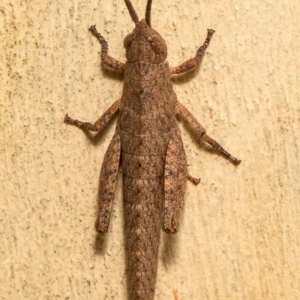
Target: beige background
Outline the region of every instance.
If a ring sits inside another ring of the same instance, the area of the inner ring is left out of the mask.
[[[193,56],[198,46],[204,42],[207,28],[214,28],[216,32],[200,69],[173,81],[179,100],[189,108],[212,136],[234,155],[243,160],[237,168],[210,149],[191,134],[184,122],[180,121],[191,174],[202,179],[198,187],[188,184],[185,206],[180,233],[173,237],[162,236],[156,294],[156,299],[173,299],[173,288],[177,287],[181,300],[202,299],[219,300],[230,299],[254,300],[300,299],[300,238],[299,135],[300,1],[275,0],[225,1],[191,0],[187,1],[153,0],[152,26],[159,31],[168,44],[170,65],[176,65]],[[123,37],[134,28],[123,0],[79,1],[3,1],[0,5],[0,69],[1,73],[0,132],[1,169],[0,174],[1,207],[0,212],[0,299],[73,299],[125,299],[126,287],[123,241],[121,175],[119,177],[109,232],[105,238],[98,238],[92,227],[95,217],[98,176],[103,156],[114,131],[115,119],[102,134],[87,134],[62,122],[65,113],[82,120],[95,121],[111,103],[121,97],[123,77],[100,68],[99,44],[86,29],[95,23],[109,43],[111,56],[124,61]],[[143,16],[146,0],[132,1],[139,15]]]

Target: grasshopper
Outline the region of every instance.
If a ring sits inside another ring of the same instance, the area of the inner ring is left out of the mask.
[[[66,114],[64,122],[91,131],[101,131],[109,122],[115,113],[120,112],[115,133],[106,152],[100,174],[98,197],[99,210],[95,224],[96,232],[104,233],[108,230],[118,171],[121,161],[123,172],[123,194],[125,221],[127,278],[128,300],[154,300],[158,258],[158,252],[161,228],[166,233],[177,233],[179,225],[187,179],[197,185],[200,180],[189,175],[187,167],[187,161],[178,124],[175,115],[180,115],[185,119],[196,134],[233,163],[237,165],[240,161],[227,152],[222,146],[206,134],[205,129],[186,108],[178,101],[172,85],[171,76],[175,74],[181,74],[199,66],[215,30],[209,29],[204,44],[198,49],[194,58],[190,59],[176,67],[170,67],[167,61],[167,45],[159,33],[151,27],[151,0],[147,1],[145,19],[140,20],[130,1],[124,0],[132,20],[135,24],[133,31],[126,36],[123,43],[126,50],[126,64],[108,56],[108,44],[101,34],[97,31],[95,25],[89,28],[90,32],[97,38],[101,45],[101,60],[104,65],[114,70],[124,74],[124,84],[121,99],[114,102],[94,124],[73,119]]]

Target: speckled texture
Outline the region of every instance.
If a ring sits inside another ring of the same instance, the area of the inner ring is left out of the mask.
[[[216,30],[200,70],[173,80],[178,99],[189,109],[213,137],[244,162],[237,168],[212,151],[191,134],[183,121],[181,125],[190,174],[202,178],[198,188],[188,183],[180,232],[175,236],[162,235],[156,290],[156,300],[173,299],[173,288],[177,287],[180,299],[247,299],[299,299],[299,212],[299,81],[299,1],[214,2],[193,0],[185,3],[153,0],[152,24],[162,35],[168,44],[170,65],[175,65],[191,57],[205,38],[207,27]],[[111,222],[106,238],[98,239],[93,229],[97,200],[97,178],[104,154],[114,133],[114,121],[102,134],[94,136],[78,131],[70,132],[70,128],[62,123],[65,112],[90,120],[96,119],[121,95],[122,87],[121,76],[101,70],[97,50],[100,44],[88,31],[89,25],[96,24],[109,43],[111,56],[122,61],[124,50],[120,45],[126,34],[133,29],[124,4],[117,1],[83,2],[15,2],[3,1],[0,5],[0,60],[1,94],[0,113],[1,192],[0,299],[125,299],[126,291],[123,227],[123,212],[120,175],[117,184]],[[140,15],[145,9],[143,1],[137,1],[135,8]]]

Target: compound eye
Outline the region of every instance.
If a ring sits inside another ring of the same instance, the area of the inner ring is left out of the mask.
[[[124,39],[123,44],[126,50],[129,46],[130,48],[130,46],[135,38],[135,35],[132,33],[128,34]]]
[[[161,36],[155,34],[148,37],[148,40],[154,52],[158,54],[158,53],[165,52],[166,50],[166,46],[165,42]]]

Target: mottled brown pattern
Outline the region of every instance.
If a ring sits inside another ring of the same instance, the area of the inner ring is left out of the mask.
[[[123,193],[125,221],[128,300],[154,300],[158,255],[158,251],[161,228],[168,233],[174,233],[178,232],[186,184],[187,180],[197,184],[201,181],[188,174],[186,157],[181,138],[181,134],[176,119],[176,114],[182,115],[201,138],[236,164],[241,162],[232,156],[206,134],[205,130],[184,106],[178,102],[172,86],[171,75],[186,72],[200,63],[214,31],[208,29],[208,35],[203,45],[199,48],[196,57],[175,68],[170,68],[165,60],[167,56],[167,47],[163,39],[151,26],[151,0],[147,2],[146,19],[140,21],[130,1],[126,0],[126,4],[128,8],[132,19],[136,23],[134,31],[124,38],[127,62],[123,64],[115,60],[107,55],[108,47],[106,42],[93,25],[89,30],[95,35],[102,45],[102,63],[116,70],[124,73],[124,85],[121,100],[116,102],[93,124],[72,119],[67,114],[64,122],[93,131],[99,131],[103,129],[115,113],[120,111],[115,134],[106,153],[101,170],[98,195],[99,211],[95,226],[96,230],[102,233],[107,232],[119,163],[121,159],[123,174]],[[173,295],[178,299],[177,291]]]
[[[116,132],[106,152],[101,169],[99,182],[98,199],[99,212],[95,224],[95,230],[99,232],[103,233],[107,232],[109,224],[112,201],[114,197],[117,175],[119,167],[120,155],[120,149],[121,151],[120,142],[120,137],[118,132]]]
[[[94,25],[92,25],[89,29],[90,32],[97,38],[101,45],[101,59],[103,64],[109,67],[114,70],[119,71],[117,72],[123,73],[125,69],[125,68],[124,64],[109,56],[108,53],[108,45],[106,41],[100,33],[96,30],[96,26]]]
[[[224,149],[221,145],[206,134],[206,130],[204,128],[195,118],[188,110],[184,105],[178,102],[177,103],[177,111],[181,116],[185,118],[188,123],[198,136],[202,138],[203,140],[209,144],[215,149],[226,157],[230,160],[235,164],[237,165],[242,161],[234,157]]]
[[[200,64],[205,53],[205,51],[209,45],[211,39],[213,34],[215,31],[211,29],[208,29],[207,37],[205,41],[202,46],[198,49],[195,57],[193,58],[188,60],[179,66],[170,68],[171,75],[172,74],[178,74],[186,72],[200,65]]]
[[[187,164],[186,157],[181,138],[180,134],[175,133],[170,140],[167,151],[165,163],[164,186],[164,207],[163,230],[169,233],[175,233],[178,231],[182,206],[186,184],[188,177]]]
[[[114,114],[119,110],[120,103],[119,99],[113,103],[99,119],[93,124],[92,124],[88,122],[82,122],[78,120],[74,120],[70,117],[67,114],[64,119],[64,122],[69,124],[74,125],[80,128],[85,129],[92,131],[101,131],[109,122]]]

